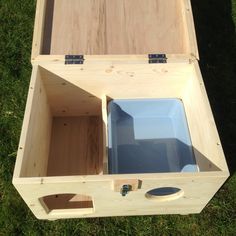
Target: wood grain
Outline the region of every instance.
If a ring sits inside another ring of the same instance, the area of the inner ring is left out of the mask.
[[[50,53],[55,55],[62,54],[85,54],[89,55],[110,54],[131,54],[166,53],[185,53],[185,38],[182,14],[180,0],[111,0],[76,0],[61,0],[55,2],[53,10],[53,18],[51,40],[51,49]]]
[[[35,178],[16,180],[15,185],[27,204],[38,219],[56,219],[84,217],[124,216],[125,215],[149,215],[172,214],[188,214],[199,213],[214,195],[227,178],[228,174],[219,172],[179,173],[143,174],[137,175],[108,175],[59,177]],[[52,194],[58,194],[63,193],[85,194],[92,197],[94,201],[94,211],[92,214],[85,211],[83,215],[72,209],[68,209],[62,210],[61,214],[54,215],[48,214],[43,205],[39,203],[38,198]],[[152,189],[161,187],[175,187],[184,191],[184,195],[176,200],[161,202],[145,198],[146,193]],[[131,191],[126,197],[122,197],[120,193],[113,190],[113,180],[120,180],[135,179],[137,178],[142,181],[142,187],[136,191]]]
[[[75,0],[60,0],[55,2],[53,20],[52,36],[51,41],[51,54],[104,54],[105,46],[105,0]]]
[[[28,206],[38,219],[53,219],[135,215],[184,214],[199,213],[203,209],[229,176],[228,169],[197,61],[198,54],[190,0],[56,0],[54,5],[46,10],[46,0],[37,0],[37,6],[32,54],[33,70],[13,180],[14,185]],[[103,169],[107,169],[107,117],[106,104],[108,100],[116,98],[180,98],[184,104],[195,156],[201,171],[194,173],[167,173],[108,175]],[[155,201],[145,197],[149,190],[162,187],[175,187],[181,189],[181,196],[170,201]],[[89,54],[93,56],[85,55],[85,65],[64,66],[64,54]],[[167,64],[148,64],[147,55],[136,55],[161,52],[170,53]],[[134,185],[136,191],[132,191],[123,198],[119,192],[121,186],[128,182]],[[45,50],[50,50],[50,55],[41,55],[44,40],[49,42]],[[51,15],[44,24],[45,13]],[[51,33],[46,37],[43,41],[43,34]],[[56,200],[52,196],[62,196]],[[110,55],[112,54],[130,54],[128,55]],[[49,28],[43,28],[46,23]]]
[[[101,115],[101,99],[86,91],[77,86],[76,86],[60,77],[57,76],[53,73],[48,71],[41,68],[40,72],[47,94],[48,101],[51,107],[52,115],[55,116],[97,116]]]
[[[85,175],[91,175],[98,174],[102,172],[103,164],[103,160],[102,151],[103,147],[99,145],[99,140],[103,138],[101,130],[102,130],[102,121],[100,117],[91,116],[91,117],[82,116],[80,117],[54,117],[53,121],[51,143],[47,175],[50,176]]]
[[[30,85],[27,106],[25,113],[25,118],[22,135],[22,138],[20,142],[18,156],[22,159],[22,163],[21,167],[18,167],[18,173],[23,177],[34,177],[45,176],[47,168],[47,160],[49,152],[50,146],[51,124],[52,121],[51,116],[51,112],[48,101],[46,92],[39,73],[38,72],[38,67],[34,67],[32,74],[32,80]]]

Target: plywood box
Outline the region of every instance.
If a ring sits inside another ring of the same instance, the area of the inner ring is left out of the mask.
[[[14,186],[37,218],[42,219],[49,219],[135,215],[178,214],[200,213],[228,177],[229,173],[197,61],[199,59],[190,0],[184,0],[59,0],[53,1],[38,0],[37,5],[32,52],[32,61],[33,69],[13,180]],[[192,148],[198,168],[197,172],[179,172],[110,174],[108,168],[108,148],[107,103],[113,99],[146,99],[177,98],[183,103],[192,144]]]

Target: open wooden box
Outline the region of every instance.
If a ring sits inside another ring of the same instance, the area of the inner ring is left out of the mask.
[[[13,180],[13,184],[36,217],[40,219],[48,219],[134,215],[171,214],[182,214],[199,213],[206,205],[225,181],[229,175],[227,166],[210,107],[198,64],[198,54],[190,1],[186,0],[94,0],[58,0],[54,1],[38,0],[37,6],[32,55],[33,70]],[[108,163],[107,102],[113,99],[136,99],[139,98],[177,98],[183,101],[194,154],[199,171],[191,173],[108,174]],[[151,190],[156,188],[165,190],[166,194]],[[126,190],[128,194],[122,194]]]

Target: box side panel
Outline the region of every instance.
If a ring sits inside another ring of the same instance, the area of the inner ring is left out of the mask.
[[[196,60],[193,65],[193,72],[192,77],[184,93],[183,99],[184,105],[185,103],[186,114],[188,121],[192,142],[195,149],[195,155],[197,159],[201,171],[210,171],[219,169],[228,172],[228,170],[225,158],[215,123],[208,99],[201,73],[199,69],[198,63]]]
[[[50,71],[44,69],[40,67],[41,74],[43,83],[47,94],[48,101],[50,105],[53,116],[95,116],[101,116],[101,99],[88,92],[68,81],[67,81],[61,77],[56,75]]]
[[[27,184],[19,183],[15,186],[36,217],[40,219],[80,218],[87,217],[123,216],[126,215],[149,215],[172,214],[184,214],[199,213],[206,205],[223,183],[227,177],[219,174],[206,176],[197,175],[187,176],[186,177],[176,174],[175,176],[155,178],[155,177],[147,179],[143,178],[137,179],[139,182],[139,189],[129,192],[124,198],[119,191],[114,190],[114,182],[108,179],[93,181],[79,181],[47,183],[44,179],[34,184]],[[45,206],[41,204],[39,199],[49,195],[59,195],[62,194],[77,194],[90,197],[93,201],[93,212],[87,212],[86,209],[66,209],[62,212],[50,212]],[[159,200],[146,197],[146,193],[150,190],[164,187],[171,187],[178,188],[183,192],[177,197],[168,199],[159,201]],[[124,184],[127,182],[123,178]]]
[[[41,79],[39,71],[37,65],[33,69],[27,104],[24,119],[19,147],[16,164],[14,175],[14,177],[20,176],[25,177],[29,176],[30,177],[45,176],[47,167],[47,161],[49,150],[50,145],[51,125],[51,112],[49,106],[47,102],[47,96],[43,85]]]
[[[95,96],[100,98],[105,94],[112,99],[117,98],[180,98],[183,90],[190,76],[192,65],[185,63],[150,64],[123,64],[122,62],[99,63],[88,65],[85,64],[80,66],[67,66],[60,63],[58,64],[41,64],[43,68],[53,73],[68,82],[90,93]]]

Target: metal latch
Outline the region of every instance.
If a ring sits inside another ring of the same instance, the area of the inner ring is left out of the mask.
[[[163,63],[167,63],[167,59],[166,54],[149,54],[148,56],[149,60],[149,64]]]
[[[84,60],[84,56],[82,55],[66,55],[65,58],[65,63],[66,65],[77,64],[83,64],[85,59]]]
[[[120,191],[120,192],[123,197],[127,195],[128,193],[128,192],[132,191],[132,186],[130,185],[123,185]]]

